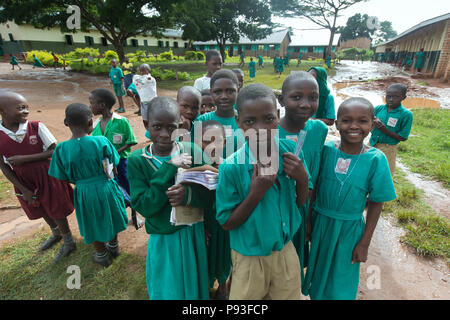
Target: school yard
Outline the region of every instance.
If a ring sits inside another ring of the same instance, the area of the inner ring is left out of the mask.
[[[347,97],[360,95],[368,98],[375,104],[382,104],[383,92],[388,84],[399,81],[408,83],[411,108],[429,106],[435,109],[413,110],[415,118],[410,140],[400,147],[400,169],[395,178],[398,199],[386,205],[372,240],[367,263],[361,265],[361,276],[358,299],[449,299],[448,281],[449,277],[449,187],[450,183],[448,153],[450,87],[447,85],[428,80],[414,80],[399,70],[388,65],[367,62],[363,65],[345,61],[334,70],[330,70],[330,80],[336,100],[336,107]],[[109,268],[105,269],[92,264],[90,260],[91,248],[83,244],[78,232],[75,214],[70,215],[69,222],[74,236],[78,239],[76,252],[58,265],[51,265],[51,260],[59,248],[54,248],[44,253],[38,253],[39,244],[50,234],[48,229],[41,220],[29,221],[13,196],[11,184],[0,174],[0,289],[0,299],[148,299],[145,281],[145,259],[148,237],[144,229],[136,230],[131,226],[118,236],[122,253]],[[16,91],[27,98],[31,106],[29,119],[42,120],[60,142],[70,137],[70,130],[63,125],[64,108],[73,101],[88,104],[88,92],[99,87],[112,88],[106,76],[47,69],[32,69],[31,65],[22,65],[23,71],[11,71],[8,62],[1,62],[0,67],[0,88]],[[264,70],[257,70],[255,82],[262,82],[275,89],[280,89],[283,79],[293,70],[308,69],[315,62],[305,63],[298,69],[294,60],[281,78],[273,74],[272,64],[267,61]],[[125,98],[126,111],[125,116],[129,119],[139,143],[134,149],[142,147],[146,142],[141,118],[134,114],[137,109],[130,98]],[[184,85],[192,85],[193,81],[172,81],[158,82],[158,95],[176,96],[176,89]],[[71,289],[67,288],[68,267],[74,265],[79,266],[81,271],[81,289]],[[204,72],[202,64],[176,65],[173,69],[186,70],[196,78]],[[329,139],[337,139],[336,130],[331,129]],[[248,68],[244,67],[246,79],[248,85]],[[227,68],[238,67],[227,64]]]

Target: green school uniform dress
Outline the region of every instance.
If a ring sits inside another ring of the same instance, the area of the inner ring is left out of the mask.
[[[214,277],[218,280],[219,284],[224,284],[230,274],[232,261],[231,260],[231,254],[229,232],[223,229],[216,220],[214,213],[214,218],[207,221],[208,230],[211,235],[208,248],[208,263],[210,283],[211,288],[214,284]],[[226,144],[222,154],[224,159],[231,155],[244,145],[245,139],[234,118],[226,118],[218,117],[215,112],[210,112],[199,116],[196,123],[210,120],[214,120],[222,124],[225,130]],[[196,129],[197,124],[194,122],[193,131],[198,132]],[[194,134],[198,137],[200,133]]]
[[[18,65],[18,62],[16,57],[15,56],[11,56],[11,59],[10,64],[13,65]]]
[[[311,176],[311,185],[315,185],[319,174],[322,151],[328,132],[328,128],[322,121],[311,119],[307,121],[304,129],[307,133],[302,149],[305,163]],[[298,231],[293,238],[293,243],[296,249],[300,259],[302,283],[304,278],[303,268],[307,266],[309,253],[309,243],[306,243],[305,239],[306,235],[306,221],[308,214],[309,198],[304,205],[300,209],[303,223],[301,225]],[[298,133],[289,133],[280,126],[278,126],[279,134],[279,139],[285,139],[297,142]]]
[[[416,59],[415,68],[420,69],[421,69],[423,65],[423,61],[424,53],[420,51],[415,55]]]
[[[123,196],[116,182],[108,179],[104,171],[102,160],[106,158],[111,164],[118,165],[120,158],[113,145],[104,137],[97,137],[87,136],[76,139],[71,139],[58,144],[53,154],[49,170],[49,174],[57,179],[70,182],[75,184],[74,193],[74,204],[80,233],[84,238],[84,243],[89,244],[95,241],[104,242],[110,241],[120,232],[126,229],[128,220]]]
[[[309,295],[314,300],[352,300],[356,299],[359,281],[360,263],[351,264],[353,250],[360,240],[363,234],[365,226],[363,214],[367,197],[370,201],[379,203],[394,200],[396,195],[387,160],[384,154],[376,148],[371,148],[360,155],[348,155],[339,150],[335,143],[331,141],[326,143],[323,150],[320,175],[319,174],[316,200],[313,205],[315,216],[312,232],[311,248],[305,282],[302,285],[302,291],[304,295]]]
[[[327,73],[325,69],[320,67],[314,67],[309,70],[314,69],[317,75],[317,80],[319,87],[319,104],[318,108],[316,112],[313,116],[313,118],[322,119],[336,119],[334,97],[330,94],[330,90],[327,84]]]
[[[116,150],[117,150],[128,144],[137,144],[137,140],[132,129],[128,119],[117,114],[114,112],[112,118],[108,122],[105,128],[104,133],[102,133],[100,121],[101,117],[95,122],[92,136],[105,136],[114,146]],[[129,158],[128,157],[131,152],[131,146],[120,153],[120,158],[123,159]]]
[[[275,62],[276,68],[276,72],[282,73],[284,70],[284,61],[281,57],[277,57],[276,61]]]
[[[117,97],[120,97],[126,95],[121,79],[125,78],[122,71],[120,67],[110,68],[109,78],[110,77],[113,84],[114,91]]]
[[[190,143],[177,143],[179,151],[168,157],[151,157],[149,146],[133,152],[128,159],[128,176],[131,188],[131,206],[145,218],[146,233],[150,234],[148,244],[146,272],[147,289],[151,300],[204,300],[209,298],[207,254],[203,221],[189,226],[175,226],[170,223],[171,206],[166,194],[167,189],[174,185],[176,173],[178,168],[168,162],[174,155],[180,152],[190,152],[193,157],[202,157],[201,149]],[[186,186],[186,194],[183,204],[206,209],[212,206],[211,192],[198,185]]]
[[[396,133],[405,139],[408,139],[411,129],[413,121],[413,113],[401,105],[395,109],[388,112],[388,108],[387,105],[380,105],[375,108],[375,117],[379,118],[388,129]],[[370,140],[370,145],[373,146],[377,144],[377,143],[393,145],[397,145],[400,141],[393,138],[382,132],[378,128],[374,127]]]
[[[249,69],[249,76],[250,78],[254,78],[256,74],[256,62],[254,61],[250,61],[248,65]]]
[[[260,54],[258,57],[258,64],[260,67],[263,66],[263,61],[264,63],[263,58]]]
[[[41,62],[37,57],[34,57],[34,62],[33,66],[43,68],[44,66]]]
[[[290,241],[301,225],[302,221],[299,209],[296,204],[296,193],[294,180],[288,178],[283,171],[283,159],[280,155],[286,152],[293,152],[296,144],[292,141],[280,139],[278,143],[279,147],[279,169],[277,175],[278,186],[275,182],[244,223],[238,227],[230,231],[230,247],[244,256],[268,256],[274,251],[281,251],[286,244]],[[233,210],[247,198],[249,192],[253,170],[254,158],[247,143],[234,154],[225,160],[219,168],[219,182],[216,192],[217,220],[221,226],[228,220]],[[304,161],[302,153],[300,158]]]

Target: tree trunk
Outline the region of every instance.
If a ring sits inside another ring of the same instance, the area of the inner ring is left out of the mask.
[[[113,45],[117,54],[118,54],[119,58],[120,66],[124,61],[125,55],[124,51],[123,42],[122,43],[119,39],[118,41],[113,42]]]
[[[220,52],[222,57],[223,62],[224,64],[226,59],[225,50],[225,43],[223,43],[220,41],[218,41],[218,44]]]
[[[338,15],[338,11],[335,11],[334,19],[333,23],[333,27],[331,28],[331,32],[329,44],[325,52],[324,53],[324,58],[325,60],[328,56],[329,54],[331,57],[332,52],[332,48],[333,44],[334,36],[336,32],[336,23]]]

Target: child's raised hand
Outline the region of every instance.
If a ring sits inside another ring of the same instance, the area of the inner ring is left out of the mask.
[[[185,193],[186,191],[184,186],[180,184],[178,184],[169,188],[166,192],[166,194],[172,207],[182,206],[185,197]]]
[[[308,181],[308,175],[302,161],[292,153],[285,153],[283,154],[282,155],[284,160],[283,165],[283,169],[290,179],[293,179],[300,182],[301,181]]]
[[[363,262],[364,264],[367,260],[368,254],[368,250],[369,246],[361,243],[358,243],[354,249],[352,255],[352,264],[354,263],[358,263]]]
[[[168,162],[180,168],[184,168],[185,169],[190,168],[190,167],[192,163],[192,156],[190,156],[186,153],[184,153],[175,156]]]
[[[258,195],[263,196],[273,184],[277,178],[277,172],[273,172],[270,167],[264,167],[260,163],[256,164],[253,164],[253,174],[251,179],[250,192],[253,192]]]
[[[378,118],[375,118],[374,122],[375,126],[379,129],[385,128],[385,126],[383,122]]]

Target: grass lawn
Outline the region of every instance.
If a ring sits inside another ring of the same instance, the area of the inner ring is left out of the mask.
[[[450,149],[450,110],[438,109],[412,109],[414,116],[413,125],[410,138],[405,142],[399,143],[399,156],[404,164],[412,171],[429,177],[441,181],[447,189],[450,187],[450,163],[449,159]]]
[[[423,191],[415,188],[413,184],[408,181],[403,171],[397,168],[394,178],[394,181],[397,195],[397,199],[385,204],[383,208],[383,214],[388,214],[396,219],[399,225],[405,229],[406,233],[403,238],[404,243],[414,248],[418,255],[430,257],[441,257],[448,260],[450,257],[450,225],[448,219],[442,217],[436,214],[433,209],[426,204],[420,197]]]
[[[9,180],[5,177],[1,171],[0,172],[0,203],[5,200],[11,197],[15,197],[13,194],[14,190],[12,185]]]
[[[249,71],[248,66],[249,58],[245,58],[245,66],[240,69],[244,72],[244,86],[253,83],[261,83],[266,85],[273,89],[281,89],[284,79],[289,75],[291,71],[307,71],[312,67],[323,66],[323,63],[319,61],[302,61],[301,65],[297,68],[297,60],[292,59],[289,67],[285,68],[283,73],[280,78],[279,75],[274,73],[272,59],[264,62],[264,68],[256,68],[256,76],[252,82],[249,81]],[[167,80],[158,82],[158,88],[173,90],[177,90],[181,87],[187,85],[193,85],[195,80],[196,79],[203,76],[206,72],[206,66],[202,63],[190,64],[186,65],[180,64],[177,67],[176,64],[168,65],[163,64],[151,65],[153,67],[159,67],[162,69],[170,69],[189,72],[193,80],[185,81]],[[228,59],[223,67],[229,69],[238,68],[239,60],[235,61]],[[331,68],[328,72],[330,76],[335,74],[335,69]]]
[[[123,252],[116,258],[111,266],[105,269],[91,261],[92,246],[83,245],[82,240],[77,241],[77,251],[54,266],[52,261],[60,246],[52,248],[45,252],[39,252],[40,244],[51,234],[47,232],[39,232],[32,239],[20,240],[9,244],[0,249],[0,300],[18,299],[43,300],[57,299],[66,300],[94,300],[98,299],[119,300],[129,300],[148,299],[145,277],[145,258],[128,254]],[[81,284],[80,289],[68,289],[67,282],[72,283],[73,272],[68,273],[67,268],[72,265],[80,266]]]

